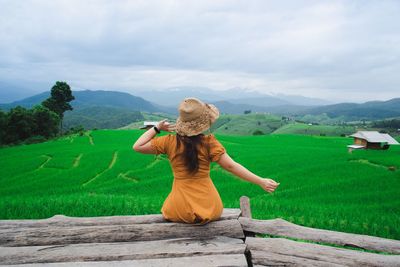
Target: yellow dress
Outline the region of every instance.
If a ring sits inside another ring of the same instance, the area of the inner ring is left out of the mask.
[[[213,161],[218,161],[221,156],[226,150],[213,134],[203,136],[209,145],[209,150],[203,146],[199,149],[198,157],[199,161],[199,171],[191,175],[187,170],[183,160],[179,155],[183,150],[184,145],[182,143],[178,152],[176,149],[176,135],[172,134],[167,135],[156,137],[151,140],[151,145],[158,154],[167,154],[173,171],[174,178],[171,192],[165,200],[162,207],[161,211],[165,219],[176,222],[194,223],[198,223],[202,224],[210,221],[219,219],[223,210],[223,205],[220,196],[213,183],[210,177],[210,163]]]

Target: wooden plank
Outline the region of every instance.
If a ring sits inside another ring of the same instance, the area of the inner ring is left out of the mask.
[[[250,200],[247,196],[243,196],[241,197],[240,198],[240,204],[241,216],[243,217],[252,218],[250,204]]]
[[[36,227],[59,226],[84,226],[107,225],[141,224],[158,223],[168,223],[161,214],[153,214],[149,215],[127,216],[110,216],[88,217],[70,217],[62,215],[54,215],[53,217],[45,219],[27,220],[0,220],[0,229],[10,228],[15,227]],[[222,214],[220,220],[224,220],[237,219],[240,215],[240,209],[235,209],[225,208]]]
[[[282,219],[264,220],[257,220],[240,217],[239,220],[244,230],[252,232],[294,238],[326,243],[360,248],[379,251],[400,254],[400,241],[396,240],[364,235],[346,233],[320,229],[316,229],[297,225],[286,221]]]
[[[25,227],[18,227],[10,229],[0,229],[0,246],[21,246],[44,245],[57,245],[79,243],[86,243],[95,242],[99,243],[108,242],[118,242],[141,241],[187,237],[198,237],[207,238],[217,236],[226,236],[236,238],[244,238],[244,234],[238,219],[216,221],[203,225],[195,225],[180,223],[163,223],[141,224],[119,225],[74,226]]]
[[[255,265],[265,265],[269,266],[273,265],[296,266],[383,266],[400,266],[400,255],[387,255],[371,253],[347,249],[302,242],[298,242],[282,238],[252,238],[250,237],[246,239],[247,249],[251,251],[252,263]]]
[[[244,254],[246,246],[241,239],[236,239],[223,236],[220,236],[208,239],[203,238],[199,239],[183,238],[163,240],[128,242],[102,243],[70,244],[58,246],[36,246],[14,247],[0,247],[0,263],[5,264],[46,263],[55,262],[97,261],[137,260],[142,259],[167,258],[227,254]]]
[[[11,266],[16,267],[85,267],[110,267],[108,266],[119,267],[144,266],[165,267],[163,266],[180,267],[186,267],[188,266],[193,267],[216,266],[248,267],[247,262],[244,254],[216,254],[214,255],[196,256],[186,257],[164,258],[151,259],[133,260],[114,261],[70,262],[46,263],[20,264],[14,265]]]

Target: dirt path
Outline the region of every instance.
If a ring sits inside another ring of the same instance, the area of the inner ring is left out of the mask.
[[[41,155],[42,157],[46,157],[46,161],[39,166],[36,170],[38,170],[44,168],[44,167],[52,158],[52,156],[48,155]]]
[[[81,158],[82,158],[83,154],[82,153],[78,155],[75,159],[73,164],[73,168],[75,168],[79,166]]]

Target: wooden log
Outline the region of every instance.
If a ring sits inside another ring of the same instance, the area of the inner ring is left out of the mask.
[[[47,263],[19,264],[11,266],[15,267],[111,267],[120,267],[143,266],[163,267],[166,266],[183,267],[192,266],[190,267],[219,266],[247,267],[247,262],[244,254],[218,254],[214,255],[197,256],[187,257],[164,258],[150,259],[134,260],[112,261],[103,261],[81,262],[69,262]]]
[[[247,231],[264,234],[294,238],[326,243],[353,247],[392,253],[400,254],[400,241],[365,235],[354,234],[320,229],[316,229],[297,225],[281,219],[265,220],[257,220],[239,217],[239,221],[245,231]]]
[[[248,218],[252,218],[250,204],[250,200],[247,196],[244,196],[240,197],[240,204],[241,216],[244,217]]]
[[[70,244],[58,246],[38,246],[16,247],[1,247],[0,252],[0,263],[5,264],[45,263],[58,262],[97,261],[139,260],[142,259],[167,258],[228,254],[244,254],[246,246],[241,239],[237,239],[221,236],[208,239],[199,239],[183,238],[163,240],[130,242],[102,243]]]
[[[161,214],[153,214],[151,215],[125,216],[110,216],[88,217],[70,217],[62,215],[54,215],[53,217],[45,219],[27,220],[0,220],[0,229],[19,227],[37,227],[60,226],[84,226],[107,225],[141,224],[158,223],[168,223]],[[240,209],[224,209],[222,214],[220,220],[224,220],[237,219],[241,213]]]
[[[250,237],[246,239],[247,247],[250,251],[253,265],[265,265],[270,266],[274,265],[295,266],[383,266],[400,266],[400,255],[385,255],[347,249],[302,242],[298,242],[282,238],[252,238]]]
[[[58,245],[78,243],[85,243],[96,242],[100,243],[107,242],[117,242],[140,241],[154,240],[187,237],[200,237],[207,238],[215,236],[226,236],[236,238],[244,238],[243,231],[239,222],[237,219],[229,220],[214,221],[202,226],[180,223],[163,223],[141,224],[119,225],[73,226],[23,227],[19,227],[8,229],[0,229],[0,246],[22,246],[45,245]]]

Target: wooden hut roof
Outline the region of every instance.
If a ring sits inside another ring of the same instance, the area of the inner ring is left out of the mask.
[[[352,135],[349,136],[353,137],[363,139],[371,143],[386,143],[390,145],[394,145],[399,144],[395,139],[388,134],[380,133],[377,131],[358,131],[358,132]]]

